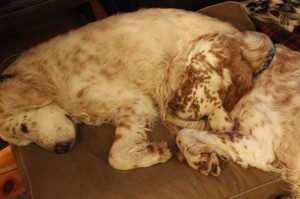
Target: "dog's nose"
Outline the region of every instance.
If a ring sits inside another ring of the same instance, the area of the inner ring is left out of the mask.
[[[71,145],[65,144],[57,144],[55,147],[55,151],[57,154],[61,154],[65,153],[69,150],[70,146]]]

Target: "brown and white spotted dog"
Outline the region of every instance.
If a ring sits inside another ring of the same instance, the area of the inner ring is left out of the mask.
[[[251,68],[246,61],[240,61],[245,59],[240,50],[239,43],[226,40],[217,43],[218,37],[205,35],[195,39],[187,47],[185,51],[189,52],[186,56],[184,63],[186,70],[186,75],[182,84],[177,90],[173,98],[169,103],[169,106],[177,118],[173,117],[179,127],[186,127],[200,129],[211,129],[215,131],[222,131],[231,130],[234,125],[228,114],[237,103],[240,98],[250,91],[253,87],[253,80]],[[202,173],[206,175],[210,174],[215,175],[220,175],[219,161],[215,153],[204,155],[197,157],[194,161],[194,157],[185,159],[194,167]],[[181,53],[175,58],[182,57]],[[231,54],[236,54],[237,56],[231,57]],[[206,125],[202,124],[207,120]],[[179,60],[177,63],[183,64]],[[223,50],[226,45],[226,51]],[[177,154],[180,156],[183,154]]]
[[[158,163],[165,162],[172,156],[165,142],[150,142],[146,133],[159,116],[164,120],[168,111],[168,103],[182,83],[185,76],[189,75],[183,63],[187,54],[185,47],[201,35],[218,32],[238,32],[233,26],[225,22],[197,13],[174,9],[148,9],[131,13],[115,15],[54,38],[23,53],[2,75],[13,75],[0,82],[0,137],[13,144],[21,146],[34,142],[47,149],[62,153],[67,151],[75,141],[76,135],[74,125],[68,116],[75,122],[82,122],[92,125],[99,125],[110,122],[116,125],[115,138],[109,156],[109,163],[113,168],[125,170],[140,167],[147,167]]]
[[[195,101],[186,103],[197,104],[197,117],[214,113],[214,109],[207,113],[205,106],[210,107],[212,94],[219,93],[219,97],[224,94],[221,81],[231,82],[237,88],[246,86],[240,83],[239,73],[245,72],[244,76],[248,76],[254,87],[249,91],[252,86],[248,84],[245,95],[240,100],[230,113],[230,118],[235,123],[234,131],[228,128],[228,116],[217,118],[218,127],[211,131],[203,131],[192,129],[183,129],[178,132],[177,143],[190,166],[196,169],[206,168],[206,173],[218,174],[219,168],[211,167],[212,161],[214,166],[218,165],[215,158],[208,159],[206,155],[212,152],[233,160],[243,167],[253,166],[262,170],[281,173],[284,179],[291,184],[293,196],[300,199],[300,81],[300,53],[289,49],[281,45],[274,45],[266,35],[254,32],[244,32],[246,33],[213,34],[202,37],[192,50],[187,63],[196,70],[195,64],[191,60],[198,58],[193,55],[203,54],[201,59],[196,64],[204,78],[203,89],[194,90],[190,99]],[[186,111],[188,116],[194,116],[188,105],[188,109],[179,111]],[[217,101],[217,109],[226,110],[220,106],[221,96]],[[209,120],[216,118],[208,116]],[[210,121],[213,129],[214,122]],[[212,89],[209,93],[206,89]],[[208,69],[208,72],[201,72]],[[207,74],[211,75],[207,79]],[[233,81],[234,77],[238,79]],[[222,72],[228,70],[226,73]]]

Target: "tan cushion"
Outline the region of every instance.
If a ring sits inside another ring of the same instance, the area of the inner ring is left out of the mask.
[[[124,171],[120,171],[112,169],[107,162],[109,150],[114,136],[114,127],[108,125],[104,125],[100,127],[95,127],[83,125],[79,127],[78,139],[72,150],[65,154],[59,155],[44,150],[34,144],[24,147],[13,147],[14,153],[26,184],[28,193],[35,199],[117,199],[122,198],[127,199],[154,199],[158,198],[187,199],[223,199],[228,198],[247,199],[261,199],[270,198],[285,193],[285,186],[281,181],[278,175],[263,172],[253,168],[244,169],[231,162],[222,161],[221,168],[223,171],[220,177],[203,176],[185,164],[180,162],[175,158],[173,158],[165,164],[159,164],[149,168]],[[203,10],[201,12],[233,22],[241,30],[253,30],[253,25],[237,3],[224,3],[219,5],[210,7]],[[164,140],[168,142],[174,156],[177,150],[174,139],[162,125],[158,124],[150,135],[151,139],[159,141]]]
[[[107,125],[99,127],[86,126],[84,125],[79,127],[78,140],[72,150],[65,154],[58,155],[42,149],[38,146],[33,144],[27,147],[12,147],[17,159],[19,167],[22,171],[28,191],[35,199],[91,199],[95,198],[108,199],[119,199],[123,198],[138,199],[142,198],[147,199],[163,198],[182,199],[193,199],[250,198],[267,198],[284,192],[283,185],[276,175],[265,173],[254,168],[244,169],[231,162],[222,162],[221,167],[223,171],[220,177],[205,176],[200,174],[191,168],[186,164],[179,162],[175,157],[166,163],[153,166],[148,168],[125,171],[114,170],[108,165],[107,160],[109,151],[114,135],[114,127]],[[164,140],[168,142],[174,156],[177,150],[174,139],[163,125],[158,125],[150,135],[150,140]]]

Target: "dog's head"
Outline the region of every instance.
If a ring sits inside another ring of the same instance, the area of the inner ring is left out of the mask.
[[[52,103],[51,97],[45,92],[38,89],[30,82],[32,81],[30,77],[22,77],[11,75],[5,75],[1,77],[0,86],[0,137],[4,140],[12,144],[19,146],[24,146],[33,142],[39,145],[43,148],[60,153],[64,153],[75,143],[76,133],[75,125],[63,109],[62,109],[57,105]]]
[[[169,107],[179,117],[186,120],[197,120],[208,117],[211,127],[216,130],[227,130],[233,127],[228,114],[239,100],[243,96],[253,88],[254,84],[253,74],[258,73],[264,62],[268,51],[263,49],[268,49],[272,43],[266,36],[260,33],[250,32],[242,33],[219,33],[206,35],[201,37],[194,41],[192,49],[189,53],[185,63],[186,67],[185,77],[181,86],[175,93],[174,97],[169,103]]]

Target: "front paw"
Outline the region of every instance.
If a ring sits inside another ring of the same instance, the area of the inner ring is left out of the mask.
[[[205,155],[208,157],[206,157],[207,161],[205,162],[207,166],[206,165],[207,169],[205,170],[203,170],[199,169],[200,173],[205,174],[203,175],[208,175],[219,176],[221,173],[220,165],[219,163],[219,159],[217,155],[215,154],[217,153],[210,153]]]
[[[234,125],[234,124],[225,110],[221,107],[215,110],[208,116],[208,120],[212,129],[216,131],[229,131],[233,129]]]
[[[220,165],[219,164],[219,160],[216,154],[214,153],[203,153],[200,155],[200,159],[198,161],[194,161],[194,165],[198,168],[195,168],[202,174],[208,176],[208,175],[219,176],[221,173]]]
[[[198,141],[193,144],[192,145],[193,141],[188,142],[189,144],[186,143],[184,138],[179,136],[183,136],[182,135],[181,133],[177,138],[177,145],[181,151],[177,154],[177,158],[182,162],[187,162],[189,166],[197,170],[202,174],[207,175],[219,176],[221,172],[221,170],[219,164],[219,160],[216,154],[210,150],[208,146],[204,143],[200,141]]]

